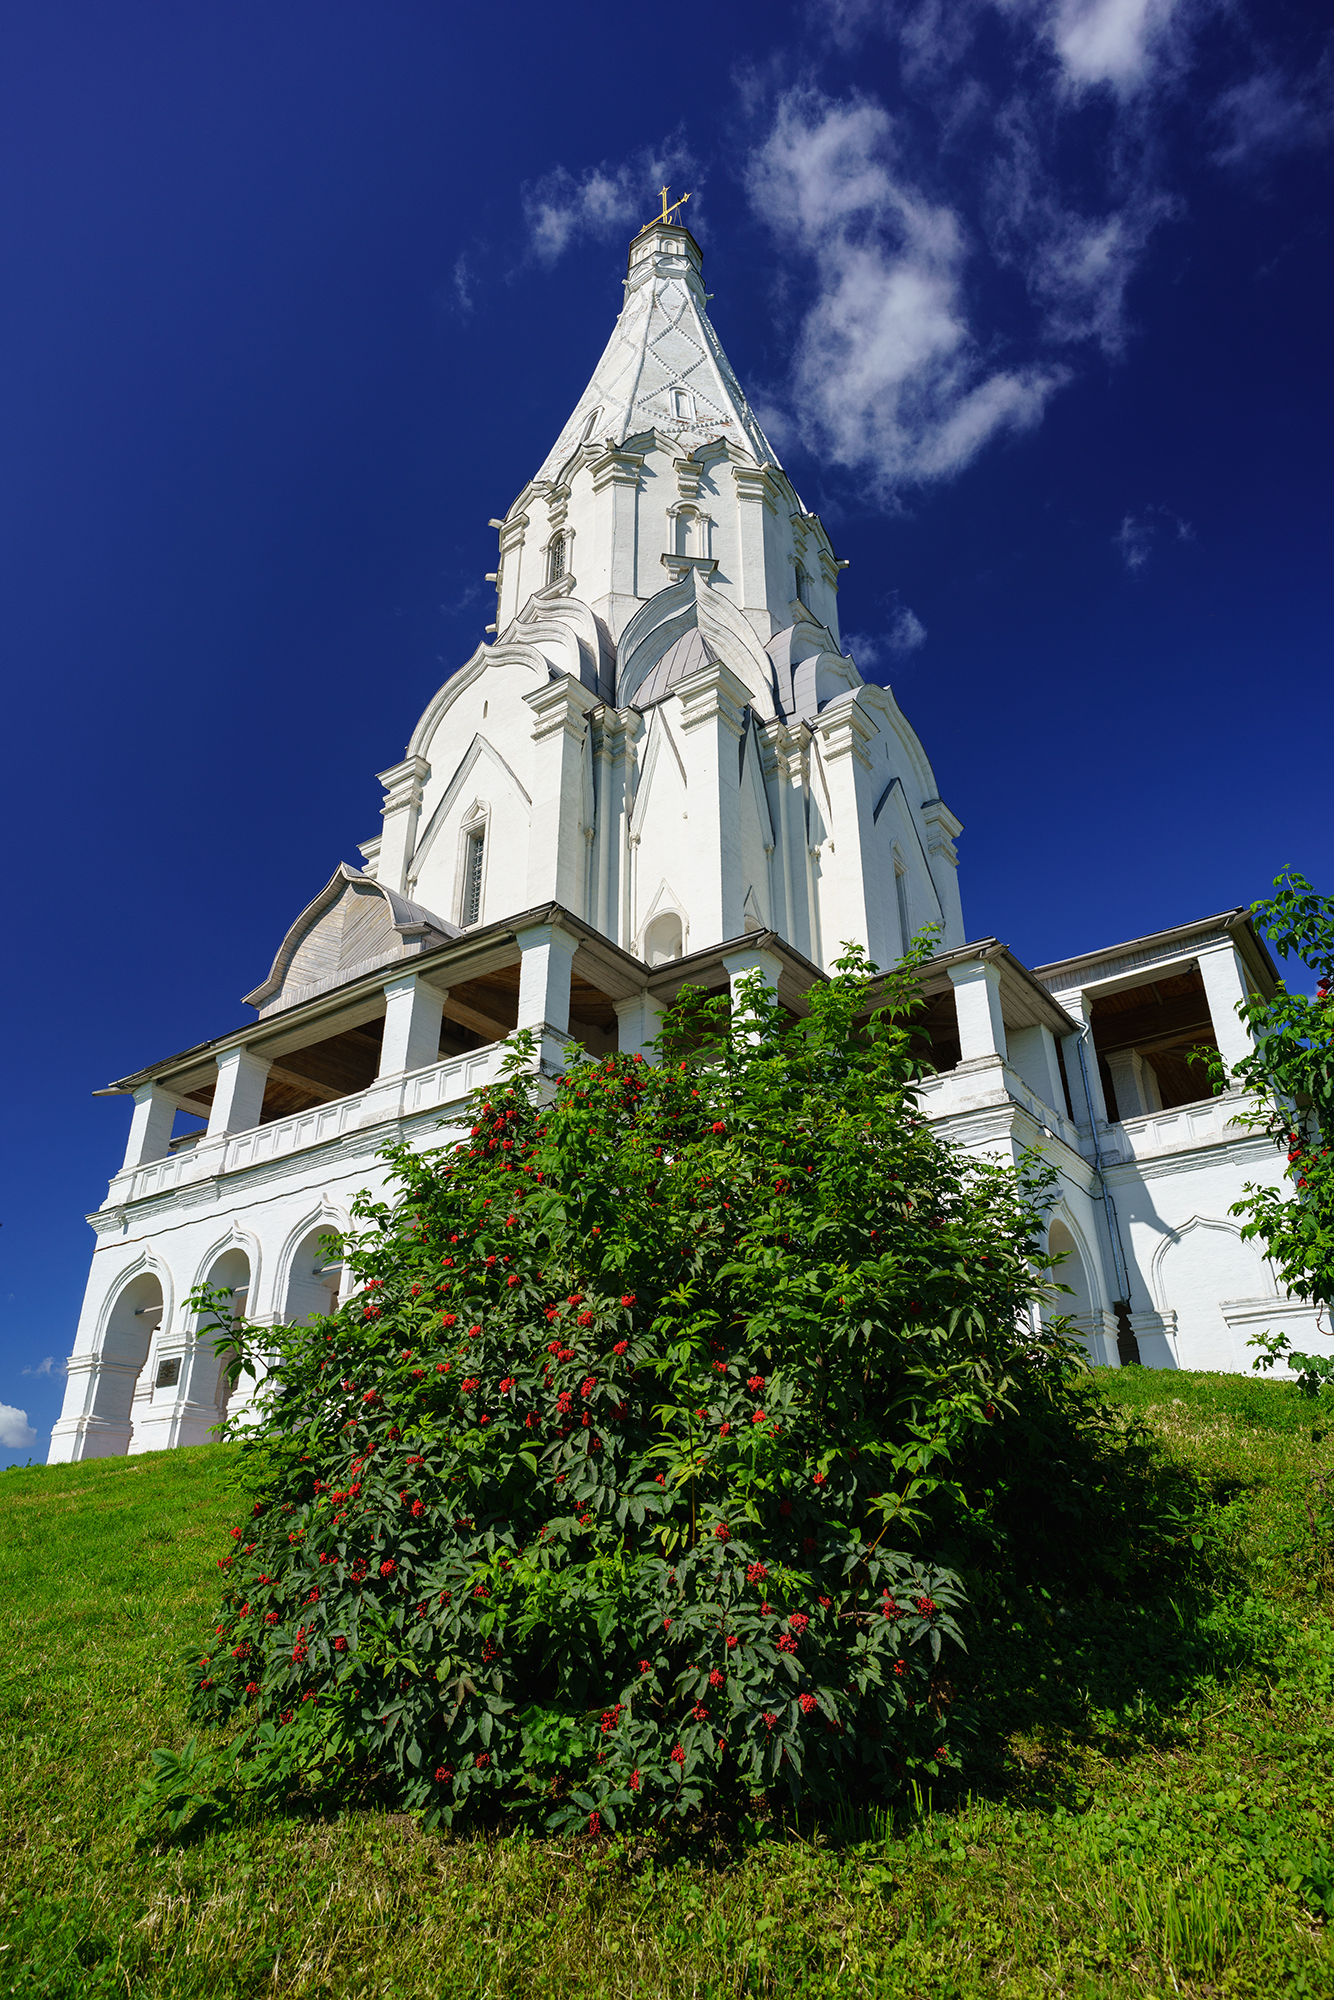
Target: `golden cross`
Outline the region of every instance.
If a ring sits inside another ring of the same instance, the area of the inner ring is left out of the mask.
[[[691,197],[689,191],[669,207],[667,199],[669,188],[665,185],[660,191],[662,210],[660,215],[654,217],[648,227],[670,223],[673,216]]]

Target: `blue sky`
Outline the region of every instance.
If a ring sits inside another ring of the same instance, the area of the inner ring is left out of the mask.
[[[0,581],[9,755],[10,1011],[0,1312],[0,1460],[44,1456],[93,1242],[85,1222],[123,1151],[126,1106],[89,1094],[111,1078],[237,1024],[292,915],[379,824],[375,771],[396,760],[426,699],[483,635],[496,544],[487,526],[537,467],[589,375],[618,308],[626,245],[664,180],[688,189],[718,330],[793,479],[846,558],[842,628],[867,676],[892,682],[963,822],[961,887],[970,935],[998,934],[1031,964],[1250,900],[1288,862],[1334,886],[1326,780],[1331,723],[1330,271],[1334,50],[1320,8],[1271,0],[832,0],[718,7],[701,16],[602,4],[488,8],[343,0],[103,7],[45,0],[0,20]]]

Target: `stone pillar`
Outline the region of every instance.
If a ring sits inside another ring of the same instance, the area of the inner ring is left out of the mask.
[[[569,1032],[572,959],[578,947],[578,939],[553,923],[528,927],[516,933],[522,956],[521,960],[517,1028],[533,1030],[540,1036],[545,1028],[564,1038]]]
[[[764,644],[772,634],[773,620],[770,613],[766,550],[769,522],[777,517],[777,489],[771,472],[759,466],[732,465],[732,473],[736,495],[738,570],[736,585],[738,600]]]
[[[1106,1058],[1114,1089],[1119,1116],[1121,1120],[1162,1110],[1161,1092],[1156,1075],[1150,1066],[1136,1050],[1128,1049],[1115,1052]]]
[[[644,991],[613,1002],[618,1024],[618,1048],[621,1055],[650,1054],[650,1044],[659,1033],[665,1008],[651,995]]]
[[[763,985],[776,997],[782,963],[774,953],[753,947],[723,956],[723,966],[728,974],[734,1021],[748,1019],[750,1014],[738,1012],[747,1005],[746,984],[757,973]]]
[[[947,967],[954,990],[962,1062],[992,1058],[1009,1059],[1001,1007],[999,966],[979,959]]]
[[[540,576],[530,585],[523,574],[526,530],[530,524],[530,516],[522,514],[505,521],[500,527],[497,581],[497,624],[502,631],[517,614],[518,610],[535,588],[540,588],[546,579]]]
[[[152,1082],[140,1086],[133,1093],[133,1112],[122,1172],[163,1157],[169,1152],[169,1142],[177,1106],[176,1101]]]
[[[1062,1052],[1076,1127],[1089,1131],[1089,1108],[1085,1090],[1085,1077],[1096,1123],[1105,1126],[1109,1121],[1092,1034],[1082,1035],[1078,1032],[1062,1038]],[[1079,994],[1061,999],[1061,1005],[1080,1022],[1087,1024],[1091,1013],[1092,1001],[1085,995]],[[1081,1071],[1081,1043],[1084,1067]]]
[[[947,949],[966,940],[958,880],[958,853],[954,842],[963,829],[962,824],[939,797],[923,802],[922,817],[927,833],[926,843],[928,863],[944,917],[941,945]]]
[[[526,900],[529,908],[552,900],[582,917],[585,913],[585,842],[580,836],[583,799],[582,755],[588,730],[587,713],[598,705],[595,696],[570,675],[563,675],[523,696],[534,715],[533,803],[531,812]]]
[[[259,1124],[270,1061],[243,1047],[226,1050],[217,1057],[218,1076],[208,1122],[207,1137],[214,1138],[225,1134],[251,1130]]]
[[[808,733],[800,726],[793,730],[780,722],[774,724],[772,738],[778,806],[776,828],[783,890],[784,916],[780,929],[787,940],[807,957],[814,959],[810,877],[805,798],[805,762]]]
[[[427,984],[417,973],[407,973],[385,983],[386,1010],[378,1077],[384,1078],[428,1067],[439,1060],[439,1043],[445,990]]]
[[[626,781],[627,732],[631,717],[608,707],[603,712],[596,744],[596,852],[595,922],[598,930],[614,942],[619,940],[620,886],[624,846],[623,822]]]
[[[413,855],[425,780],[429,775],[429,763],[421,756],[414,756],[376,775],[387,790],[383,808],[383,828],[376,864],[376,880],[399,894],[405,893],[409,865]]]
[[[877,964],[884,965],[899,958],[898,944],[886,935],[885,911],[890,901],[879,879],[879,863],[874,843],[873,801],[870,791],[872,765],[868,747],[879,727],[857,702],[855,695],[838,697],[814,722],[813,732],[819,742],[829,790],[833,823],[823,875],[822,930],[830,965],[840,956],[846,943],[860,944]]]
[[[1039,1024],[1025,1028],[1007,1031],[1008,1060],[1034,1093],[1061,1116],[1065,1116],[1065,1098],[1062,1086],[1055,1037],[1045,1025]]]
[[[1243,965],[1234,947],[1229,941],[1197,953],[1197,963],[1203,981],[1215,1038],[1229,1072],[1254,1051],[1248,1030],[1236,1013],[1237,1004],[1250,996]]]
[[[588,575],[607,582],[606,592],[595,601],[586,591],[585,600],[618,633],[637,608],[637,525],[638,493],[643,456],[610,449],[594,459],[591,466],[593,493],[597,502],[594,515],[592,560]],[[661,585],[656,580],[647,584],[644,596],[651,596]],[[656,546],[648,556],[655,566],[660,549]]]
[[[679,682],[675,691],[681,702],[683,746],[687,778],[687,848],[692,952],[742,935],[744,927],[738,750],[748,692],[738,677],[721,662],[713,662]]]

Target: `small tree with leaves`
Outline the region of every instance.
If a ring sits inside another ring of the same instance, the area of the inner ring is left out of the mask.
[[[1334,1304],[1334,900],[1320,895],[1300,873],[1289,869],[1275,879],[1275,894],[1252,905],[1252,914],[1281,957],[1303,963],[1316,977],[1314,998],[1280,984],[1272,998],[1252,997],[1237,1007],[1253,1038],[1254,1052],[1232,1068],[1231,1081],[1258,1094],[1259,1108],[1242,1113],[1240,1121],[1269,1134],[1286,1159],[1283,1184],[1249,1183],[1230,1213],[1243,1219],[1242,1237],[1259,1241],[1288,1292],[1325,1310]],[[1291,1352],[1287,1335],[1270,1331],[1252,1342],[1262,1349],[1255,1368],[1269,1368],[1284,1357],[1309,1395],[1334,1382],[1334,1357]],[[1209,1059],[1216,1090],[1230,1081],[1217,1055]]]
[[[656,1056],[576,1060],[554,1086],[537,1078],[521,1036],[504,1080],[477,1097],[469,1136],[434,1153],[392,1148],[393,1199],[362,1202],[345,1250],[357,1285],[333,1317],[240,1337],[277,1356],[246,1453],[259,1498],[232,1532],[213,1644],[192,1665],[194,1719],[241,1727],[238,1770],[253,1783],[296,1772],[339,1797],[364,1784],[435,1822],[482,1810],[535,1810],[555,1826],[663,1819],[724,1801],[878,1795],[957,1761],[961,1728],[944,1650],[962,1643],[963,1587],[933,1552],[933,1506],[951,1492],[974,1440],[991,1432],[1038,1381],[1065,1383],[1077,1365],[1061,1332],[1038,1330],[1046,1175],[968,1159],[936,1138],[917,1105],[913,965],[880,983],[855,954],[809,993],[809,1016],[796,1022],[756,980],[738,1014],[688,988],[664,1025]]]

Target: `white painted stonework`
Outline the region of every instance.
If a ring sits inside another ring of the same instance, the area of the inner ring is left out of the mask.
[[[699,249],[684,227],[656,223],[631,245],[625,304],[595,373],[553,448],[498,527],[496,635],[442,685],[384,783],[383,830],[298,915],[250,1002],[255,1023],[111,1085],[134,1103],[126,1157],[92,1223],[97,1241],[52,1462],[206,1441],[225,1409],[225,1372],[184,1305],[197,1283],[231,1286],[250,1321],[268,1325],[326,1309],[343,1283],[319,1239],[346,1226],[355,1193],[383,1185],[377,1150],[392,1136],[432,1146],[460,1128],[469,1091],[499,1075],[502,1039],[520,1025],[535,1028],[549,1069],[571,1035],[592,1051],[641,1049],[686,979],[720,991],[757,966],[794,1013],[849,941],[891,966],[914,931],[936,925],[939,954],[922,976],[925,1020],[939,1068],[923,1097],[943,1133],[967,1149],[1009,1159],[1040,1145],[1061,1177],[1051,1230],[1094,1361],[1244,1369],[1252,1332],[1279,1324],[1319,1344],[1312,1313],[1285,1300],[1227,1212],[1246,1179],[1278,1180],[1278,1156],[1230,1123],[1240,1106],[1183,1082],[1183,1036],[1241,1053],[1234,1003],[1246,989],[1272,990],[1275,968],[1240,911],[1031,973],[993,938],[967,943],[957,879],[959,821],[941,799],[924,749],[888,689],[866,683],[838,639],[839,563],[820,520],[804,508],[753,415],[707,316]]]

